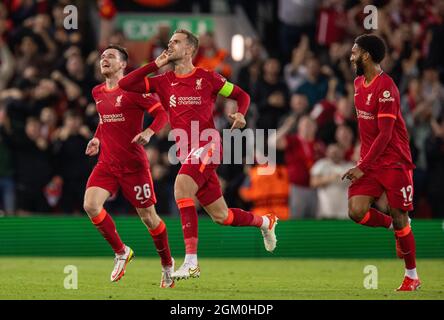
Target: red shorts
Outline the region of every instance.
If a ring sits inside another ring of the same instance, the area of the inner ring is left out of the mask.
[[[400,168],[382,168],[377,170],[371,170],[359,179],[350,185],[348,195],[349,198],[359,195],[365,195],[379,198],[383,192],[386,192],[388,202],[390,207],[407,211],[413,210],[413,187],[412,170],[408,170]]]
[[[192,152],[190,154],[182,165],[178,173],[179,174],[185,174],[191,177],[195,181],[198,186],[198,190],[196,196],[198,200],[202,206],[206,206],[212,203],[221,197],[222,197],[222,192],[219,180],[217,175],[216,170],[219,164],[215,163],[207,163],[205,154],[201,155],[198,161],[188,161]],[[207,153],[207,152],[211,153],[211,150],[206,150],[203,152]]]
[[[146,169],[129,173],[123,173],[120,171],[114,170],[104,163],[99,162],[93,170],[88,180],[86,188],[93,187],[99,187],[109,191],[112,195],[116,193],[120,187],[125,198],[136,208],[147,208],[156,203],[156,197],[154,191],[151,175],[149,169]]]

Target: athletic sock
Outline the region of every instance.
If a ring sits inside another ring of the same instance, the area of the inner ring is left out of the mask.
[[[185,247],[185,254],[197,254],[198,234],[198,218],[196,209],[192,198],[185,198],[177,200],[177,204],[180,212],[182,227],[184,237]]]
[[[415,267],[414,269],[408,270],[410,269],[405,269],[405,276],[407,276],[412,279],[418,279],[418,277],[417,272]]]
[[[101,212],[95,217],[91,219],[92,223],[93,223],[104,238],[110,245],[116,254],[123,254],[125,251],[125,245],[121,240],[119,235],[117,232],[115,224],[111,216],[107,212],[103,207]]]
[[[409,225],[400,230],[395,230],[395,234],[398,239],[400,248],[404,257],[405,265],[406,270],[412,270],[416,268],[416,250],[414,237],[410,225]],[[415,272],[416,275],[416,269]]]
[[[149,232],[154,242],[154,244],[159,255],[161,260],[161,265],[165,267],[166,266],[172,266],[172,259],[168,241],[168,236],[166,226],[162,219],[159,224],[155,229],[149,230]]]
[[[362,220],[358,222],[359,224],[371,227],[383,227],[389,229],[392,224],[392,218],[388,215],[384,214],[381,212],[373,208],[370,208],[368,212],[367,212]]]
[[[185,257],[184,263],[192,264],[193,265],[197,265],[198,263],[197,254],[186,254]]]
[[[229,208],[228,211],[228,215],[226,219],[223,223],[224,225],[239,226],[254,226],[260,228],[263,224],[264,219],[262,217],[254,214],[254,213],[237,208]]]

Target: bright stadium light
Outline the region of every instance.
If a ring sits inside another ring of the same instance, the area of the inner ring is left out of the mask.
[[[237,34],[232,37],[231,45],[231,49],[232,59],[235,61],[241,61],[244,57],[244,45],[245,41],[243,36],[239,34]]]

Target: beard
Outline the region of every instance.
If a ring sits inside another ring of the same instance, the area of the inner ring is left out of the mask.
[[[356,69],[355,71],[357,76],[361,76],[364,75],[364,67],[362,61],[362,59],[358,59],[355,64]]]

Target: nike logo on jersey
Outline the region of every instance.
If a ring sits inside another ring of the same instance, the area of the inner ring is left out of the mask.
[[[146,203],[149,199],[147,199],[140,202],[142,204]]]
[[[98,100],[96,103],[96,105],[97,105],[102,102],[102,100]]]
[[[176,83],[171,83],[171,86],[175,86],[179,84],[178,82],[174,82]]]

